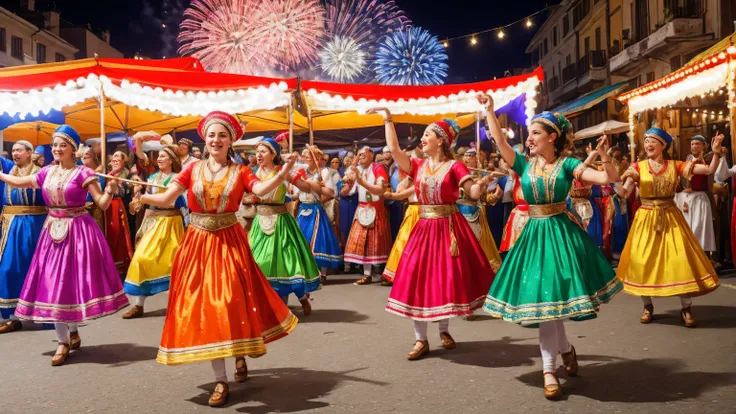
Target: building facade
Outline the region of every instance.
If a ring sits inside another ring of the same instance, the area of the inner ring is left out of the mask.
[[[542,109],[559,111],[570,118],[576,131],[594,125],[606,120],[612,119],[627,122],[626,108],[613,98],[625,89],[633,88],[661,78],[682,66],[697,54],[733,32],[736,18],[736,2],[732,0],[563,0],[550,14],[526,50],[531,56],[533,66],[541,65],[545,72],[544,90],[540,97]]]
[[[32,23],[7,9],[0,7],[0,67],[3,67],[73,60],[78,49],[62,38],[59,34],[59,21],[58,14],[54,15],[50,14],[47,17],[50,23],[46,28],[40,28]]]

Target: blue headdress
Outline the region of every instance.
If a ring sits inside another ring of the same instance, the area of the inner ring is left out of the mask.
[[[706,142],[705,138],[701,135],[694,135],[691,140],[694,141],[698,141],[704,144],[706,144]]]
[[[530,124],[535,122],[543,124],[553,129],[560,137],[564,136],[571,130],[571,126],[568,120],[562,115],[558,113],[554,113],[546,111],[532,117]]]
[[[669,134],[664,130],[660,128],[656,127],[652,127],[645,132],[645,137],[650,137],[656,139],[666,147],[669,147],[673,140],[670,134]]]
[[[63,124],[56,129],[52,135],[52,138],[60,138],[64,140],[69,144],[73,146],[75,151],[78,149],[81,141],[79,134],[69,125]]]
[[[265,137],[260,140],[258,144],[259,145],[264,145],[268,147],[275,153],[275,157],[278,158],[280,155],[281,148],[280,146],[274,138],[266,137]]]

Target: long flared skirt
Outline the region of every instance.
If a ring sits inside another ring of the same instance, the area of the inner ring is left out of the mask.
[[[672,205],[659,211],[643,206],[638,209],[618,265],[617,276],[624,284],[625,291],[636,296],[696,296],[708,293],[716,289],[721,284],[709,259],[694,236],[681,212],[676,206]],[[658,213],[661,214],[661,231],[657,231]]]
[[[334,268],[339,267],[343,260],[342,250],[333,229],[321,204],[317,203],[300,203],[297,214],[297,222],[300,229],[308,242],[313,255],[319,267]]]
[[[683,192],[677,194],[675,200],[693,234],[700,244],[703,250],[707,252],[712,252],[716,250],[715,234],[713,224],[713,216],[710,199],[706,192],[698,191],[689,193]],[[685,212],[685,205],[687,205],[687,212]]]
[[[183,219],[181,215],[164,217],[145,217],[138,234],[136,250],[128,270],[124,286],[125,293],[134,296],[151,296],[169,290],[170,278],[173,260],[184,234]]]
[[[529,218],[528,211],[528,206],[516,206],[511,212],[507,223],[504,229],[502,242],[500,246],[500,252],[506,252],[510,250],[519,238]]]
[[[321,281],[319,269],[307,242],[293,217],[287,213],[277,215],[275,224],[269,224],[270,229],[268,235],[260,223],[260,216],[256,216],[248,236],[254,259],[270,284],[280,297],[285,297],[294,292],[298,296],[317,290]],[[273,216],[266,217],[269,221]]]
[[[375,218],[371,226],[365,227],[356,217],[353,221],[345,251],[345,261],[361,265],[376,265],[386,263],[391,250],[391,239],[389,218],[383,202],[372,203],[375,210]],[[356,214],[360,214],[361,207],[359,206]]]
[[[123,291],[123,285],[111,256],[109,247],[98,225],[90,215],[86,214],[69,220],[66,236],[58,242],[52,238],[48,227],[42,231],[16,309],[16,314],[19,318],[39,322],[61,322],[72,323],[95,319],[114,313],[128,306],[128,301]]]
[[[114,262],[119,274],[124,275],[127,271],[129,265],[133,255],[133,249],[126,211],[123,199],[119,197],[114,197],[106,213],[107,229],[107,239]]]
[[[564,213],[547,218],[529,218],[520,237],[507,255],[486,298],[484,311],[507,321],[519,323],[532,323],[560,319],[582,320],[595,318],[601,304],[609,301],[622,287],[609,263],[588,235]]]
[[[397,267],[409,238],[416,224],[419,220],[419,205],[409,205],[405,213],[403,222],[395,240],[390,254],[383,273],[383,277],[390,281],[393,281]]]
[[[241,226],[237,224],[217,231],[206,231],[189,225],[174,260],[167,312],[156,362],[167,365],[175,365],[208,360],[242,356],[258,357],[266,354],[266,344],[285,336],[295,328],[297,320],[269,284],[254,260],[249,247],[247,235]]]
[[[469,315],[482,306],[484,297],[494,278],[494,273],[483,250],[462,214],[456,213],[451,216],[432,219],[420,218],[414,227],[405,247],[395,274],[393,287],[390,294],[386,308],[388,312],[414,320],[433,321]],[[457,245],[458,256],[452,254],[451,230],[454,235]]]
[[[4,320],[14,313],[25,280],[47,215],[15,215],[0,222],[0,230],[3,234],[0,238],[0,314]]]

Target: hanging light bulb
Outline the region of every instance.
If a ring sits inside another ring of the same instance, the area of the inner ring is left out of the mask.
[[[531,20],[532,19],[527,18],[526,22],[526,26],[527,28],[531,28],[533,24]]]
[[[503,39],[505,36],[505,34],[503,30],[499,30],[497,35],[499,39]]]
[[[444,42],[443,40],[443,44],[444,48],[448,48],[449,47],[449,43],[446,39]]]
[[[471,45],[475,46],[477,44],[477,40],[475,36],[473,36],[470,41]]]

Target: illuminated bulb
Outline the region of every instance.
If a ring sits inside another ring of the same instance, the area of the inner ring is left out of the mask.
[[[449,47],[449,43],[448,41],[444,41],[443,44],[444,47],[447,48]],[[472,43],[472,40],[471,41]]]
[[[166,24],[162,24],[162,28],[166,28]]]
[[[470,42],[472,46],[473,45],[476,45],[477,43],[477,39],[474,37],[472,37]]]
[[[506,34],[502,31],[504,30],[499,30],[498,34],[497,35],[499,39],[503,39],[505,35]]]
[[[527,19],[526,22],[526,27],[528,28],[532,27],[533,23],[532,23],[531,19]]]

